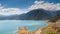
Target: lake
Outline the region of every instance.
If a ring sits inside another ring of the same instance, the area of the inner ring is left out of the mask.
[[[40,27],[47,26],[47,21],[41,20],[0,20],[0,34],[16,34],[16,32],[19,26],[26,26],[29,31],[35,30],[36,28]]]

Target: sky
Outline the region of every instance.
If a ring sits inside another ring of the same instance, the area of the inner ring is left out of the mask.
[[[6,7],[9,8],[24,8],[22,9],[27,8],[35,2],[37,0],[0,0],[0,3]],[[40,1],[51,2],[56,3],[60,3],[60,0],[40,0]],[[38,1],[39,1],[39,0],[38,0]]]
[[[28,11],[36,9],[41,8],[48,10],[60,10],[60,0],[0,0],[0,14],[3,15],[9,15],[18,14],[27,13]]]

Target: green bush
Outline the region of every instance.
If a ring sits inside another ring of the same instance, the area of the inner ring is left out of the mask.
[[[60,32],[60,29],[58,29],[57,32]]]

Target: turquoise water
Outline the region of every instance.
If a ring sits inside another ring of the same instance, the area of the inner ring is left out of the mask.
[[[26,26],[28,30],[32,31],[33,30],[34,30],[39,27],[42,27],[47,25],[46,21],[47,22],[48,21],[40,20],[0,20],[0,34],[16,34],[16,30],[17,30],[19,26]]]

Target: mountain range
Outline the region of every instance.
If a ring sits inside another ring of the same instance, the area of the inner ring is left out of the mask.
[[[0,18],[0,20],[47,20],[53,18],[58,14],[60,14],[60,10],[54,10],[56,11],[52,10],[54,11],[49,10],[39,9],[34,9],[36,10],[32,10],[26,13],[18,15],[16,15],[4,16],[1,15]]]

